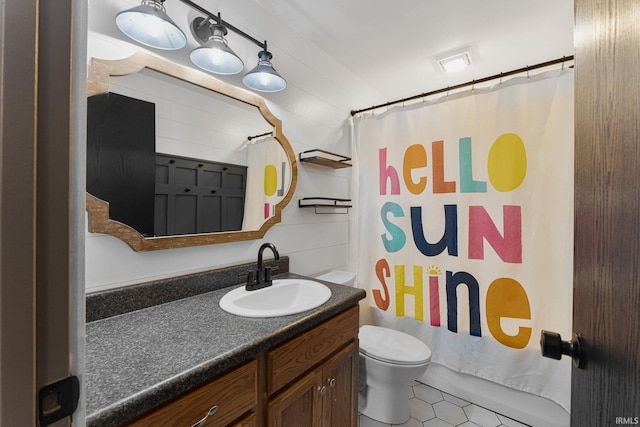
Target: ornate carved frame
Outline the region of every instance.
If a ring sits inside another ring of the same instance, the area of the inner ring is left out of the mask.
[[[275,214],[264,223],[259,230],[209,233],[173,236],[145,237],[129,226],[109,218],[109,203],[86,192],[86,209],[89,214],[88,228],[90,232],[109,234],[122,240],[136,251],[148,251],[206,245],[258,239],[262,238],[271,227],[281,221],[281,212],[290,201],[297,185],[297,165],[295,155],[289,142],[282,132],[282,123],[268,108],[263,98],[252,93],[220,81],[202,72],[177,64],[147,53],[140,51],[130,57],[120,60],[107,60],[92,58],[90,62],[90,75],[87,82],[87,96],[105,93],[109,91],[111,77],[131,74],[147,68],[201,87],[230,97],[258,108],[265,120],[274,127],[274,136],[284,149],[291,163],[291,181],[288,192],[275,207]]]

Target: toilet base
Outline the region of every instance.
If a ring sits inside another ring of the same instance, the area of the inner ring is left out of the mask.
[[[402,424],[409,420],[410,416],[409,398],[406,385],[401,387],[388,387],[382,388],[360,384],[359,391],[359,412],[371,419],[384,423],[391,424]]]

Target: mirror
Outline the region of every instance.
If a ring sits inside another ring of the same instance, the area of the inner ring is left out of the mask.
[[[237,231],[208,232],[185,234],[165,235],[156,228],[154,232],[141,232],[131,225],[115,219],[116,215],[109,213],[110,200],[104,200],[88,192],[86,206],[89,216],[89,231],[112,235],[124,241],[136,251],[145,251],[221,243],[262,238],[269,228],[280,221],[282,210],[292,198],[297,183],[297,164],[292,148],[282,132],[281,121],[273,115],[266,105],[264,99],[252,93],[224,83],[202,72],[176,64],[159,57],[141,51],[128,58],[120,60],[91,59],[87,91],[87,97],[114,93],[155,105],[155,156],[176,156],[164,162],[183,162],[195,164],[194,168],[227,169],[224,165],[246,170],[245,206],[239,209],[245,214],[240,226],[235,225]],[[107,151],[94,153],[96,164],[92,167],[91,158],[92,153],[90,149],[88,164],[91,168],[100,168],[100,158],[105,158]],[[205,132],[191,130],[203,126],[209,130]],[[120,183],[120,188],[130,186]],[[156,193],[156,212],[158,205]]]

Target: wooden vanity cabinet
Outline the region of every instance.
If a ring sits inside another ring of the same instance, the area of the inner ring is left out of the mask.
[[[357,426],[358,324],[358,307],[356,306],[267,353],[267,384],[269,399],[267,411],[268,427],[284,427],[296,425],[314,427],[340,427]]]
[[[215,413],[211,414],[203,425],[226,426],[239,418],[244,414],[255,409],[257,402],[257,362],[254,360],[225,374],[217,379],[195,389],[128,425],[137,427],[148,426],[158,427],[163,426],[169,427],[182,426],[189,427],[193,426],[206,417],[211,408],[217,406]],[[243,422],[231,425],[246,427],[252,426],[251,421],[251,413]]]
[[[216,426],[241,427],[290,427],[294,426],[315,427],[357,427],[358,343],[357,337],[359,324],[358,306],[356,305],[279,346],[261,353],[257,359],[239,367],[167,404],[130,424],[134,426],[178,426],[191,427],[203,419],[212,406],[218,406],[217,412],[209,417],[200,427]]]
[[[284,427],[297,425],[313,427],[340,427],[357,426],[357,377],[358,348],[357,343],[353,342],[325,363],[288,387],[268,404],[268,427]]]
[[[232,427],[256,427],[258,426],[257,422],[257,418],[255,413],[251,413],[250,415],[238,422],[232,425]],[[214,425],[216,424],[211,424]]]

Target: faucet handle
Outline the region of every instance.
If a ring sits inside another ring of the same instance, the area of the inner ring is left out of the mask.
[[[272,275],[272,268],[270,267],[265,267],[264,270],[264,281],[267,283],[271,283],[272,281],[271,277]]]
[[[249,270],[247,277],[247,286],[251,286],[255,285],[256,281],[256,271],[254,270]]]

